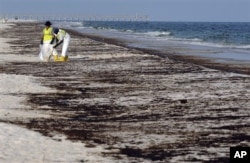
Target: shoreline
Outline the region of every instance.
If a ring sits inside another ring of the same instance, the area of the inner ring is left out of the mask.
[[[13,95],[25,98],[22,103],[30,107],[16,109],[23,112],[32,111],[43,113],[46,117],[19,117],[15,119],[1,118],[1,122],[9,123],[24,127],[30,130],[38,132],[48,138],[54,138],[62,135],[72,142],[83,142],[87,148],[93,149],[99,146],[106,151],[101,153],[103,158],[112,162],[190,162],[194,161],[207,162],[229,162],[229,148],[235,146],[246,146],[250,139],[246,132],[249,130],[248,119],[250,112],[250,94],[249,90],[250,76],[223,71],[206,68],[197,64],[190,58],[190,63],[182,61],[182,58],[173,58],[162,56],[154,51],[126,48],[120,41],[103,39],[99,37],[95,38],[70,31],[72,38],[69,51],[69,62],[62,63],[27,61],[14,61],[2,63],[0,73],[29,76],[38,78],[36,82],[44,87],[48,87],[57,92],[29,92],[20,91]],[[38,58],[38,50],[39,36],[31,43],[30,39],[40,34],[42,27],[35,23],[20,23],[17,28],[8,29],[8,33],[3,33],[3,37],[17,38],[9,43],[14,50],[3,55],[7,56],[13,54]]]
[[[169,52],[163,52],[158,50],[154,50],[147,48],[140,48],[132,47],[128,46],[125,42],[119,39],[113,38],[107,38],[102,36],[98,36],[79,32],[72,29],[66,29],[75,35],[79,35],[86,38],[93,39],[93,40],[106,43],[124,47],[126,48],[135,49],[143,52],[148,54],[155,55],[165,58],[167,58],[171,59],[175,61],[180,61],[198,65],[213,69],[221,70],[223,71],[236,73],[245,74],[250,74],[250,65],[247,63],[242,62],[238,61],[229,61],[226,63],[218,62],[216,58],[211,58],[199,56],[185,55],[181,55],[175,54],[175,51]]]

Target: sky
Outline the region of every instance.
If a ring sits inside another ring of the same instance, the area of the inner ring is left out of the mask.
[[[74,15],[103,15],[107,16],[122,15],[134,15],[136,14],[149,16],[149,19],[153,21],[197,21],[236,22],[250,22],[250,0],[0,0],[0,14],[32,14],[47,15],[52,14],[61,15],[65,14]]]

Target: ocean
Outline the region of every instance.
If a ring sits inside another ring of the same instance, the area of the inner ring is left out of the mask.
[[[174,54],[198,56],[203,57],[213,58],[217,61],[222,62],[250,62],[250,22],[236,22],[158,22],[150,21],[146,22],[124,21],[86,21],[82,22],[56,22],[56,25],[73,29],[83,33],[119,39],[125,42],[128,46],[158,50],[162,52],[170,52]]]

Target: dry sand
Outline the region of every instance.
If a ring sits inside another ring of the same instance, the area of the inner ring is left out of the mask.
[[[1,76],[7,75],[10,79],[5,76],[0,84],[10,83],[14,89],[14,93],[1,87],[1,96],[12,96],[8,102],[16,104],[10,109],[7,104],[1,103],[1,110],[8,110],[9,114],[1,114],[0,122],[15,124],[40,133],[52,138],[63,134],[69,141],[85,143],[88,149],[98,148],[102,154],[103,160],[107,159],[111,162],[229,162],[229,148],[235,146],[249,146],[250,140],[249,130],[250,112],[249,88],[250,76],[233,72],[249,73],[249,68],[243,65],[229,65],[215,64],[202,59],[191,57],[174,56],[170,54],[160,54],[154,51],[133,49],[127,48],[115,40],[81,35],[71,31],[72,40],[69,48],[70,61],[66,63],[52,63],[38,62],[38,44],[42,27],[34,23],[15,23],[12,27],[1,31],[1,42],[7,40],[9,48],[1,48],[1,65],[0,70]],[[19,87],[13,85],[23,81],[27,83]],[[28,116],[29,113],[37,113],[37,117]],[[222,70],[210,69],[205,67],[212,67]],[[88,160],[83,156],[82,160]],[[16,80],[15,84],[11,79]]]

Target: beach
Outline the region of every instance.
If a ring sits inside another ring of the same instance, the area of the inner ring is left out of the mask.
[[[81,34],[75,31],[67,30],[71,36],[69,51],[69,61],[64,63],[52,62],[40,62],[38,58],[40,37],[44,24],[33,22],[16,22],[7,25],[1,23],[0,70],[1,75],[0,104],[0,124],[3,129],[0,138],[1,143],[0,162],[156,162],[229,162],[229,147],[240,146],[249,146],[249,142],[250,86],[249,65],[240,63],[230,64],[215,63],[211,60],[197,57],[173,55],[171,51],[163,54],[156,51],[140,48],[129,48],[119,40]]]

